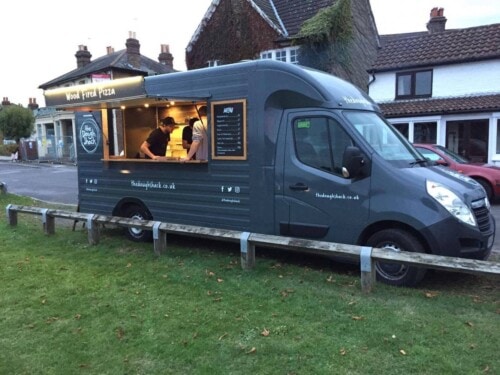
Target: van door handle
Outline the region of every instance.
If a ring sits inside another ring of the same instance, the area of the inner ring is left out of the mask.
[[[292,190],[299,191],[305,191],[309,189],[308,186],[302,183],[297,183],[295,185],[291,185],[288,187]]]

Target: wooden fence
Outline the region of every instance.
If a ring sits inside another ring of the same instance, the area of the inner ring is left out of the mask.
[[[122,227],[132,227],[153,231],[153,242],[155,254],[160,255],[167,250],[167,233],[173,233],[195,237],[209,238],[240,243],[241,261],[242,268],[247,269],[254,267],[255,263],[255,247],[259,246],[305,252],[324,255],[333,255],[359,261],[361,269],[361,287],[364,292],[371,292],[375,285],[375,271],[374,262],[379,261],[409,264],[426,268],[482,275],[500,275],[500,262],[494,262],[407,252],[395,252],[382,249],[288,237],[211,228],[154,221],[139,220],[113,216],[90,214],[27,206],[22,206],[9,204],[6,208],[9,225],[13,226],[17,225],[17,214],[22,213],[38,215],[42,217],[43,230],[48,236],[55,233],[55,218],[85,222],[88,233],[88,241],[92,246],[99,243],[99,225],[110,224]]]

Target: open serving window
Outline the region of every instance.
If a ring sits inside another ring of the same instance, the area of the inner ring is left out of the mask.
[[[177,161],[182,157],[186,156],[186,151],[182,145],[182,135],[184,127],[188,126],[190,118],[199,118],[198,109],[207,103],[208,98],[181,98],[149,97],[144,89],[144,77],[132,77],[111,81],[47,90],[45,96],[47,106],[92,114],[99,111],[99,125],[102,135],[104,160],[128,160],[147,161],[139,148],[151,131],[158,127],[162,119],[168,116],[174,118],[176,125],[171,135],[166,154],[167,161]]]

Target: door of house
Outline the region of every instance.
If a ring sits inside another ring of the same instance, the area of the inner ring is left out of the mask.
[[[480,119],[478,120],[469,120],[449,121],[446,125],[446,147],[451,150],[470,160],[471,162],[486,163],[488,159],[488,148],[489,132],[488,125],[489,121],[486,119]]]

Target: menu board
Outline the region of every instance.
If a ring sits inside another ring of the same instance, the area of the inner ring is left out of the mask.
[[[212,159],[246,160],[247,156],[246,135],[246,101],[243,99],[228,101],[212,102],[211,108],[212,130]]]

